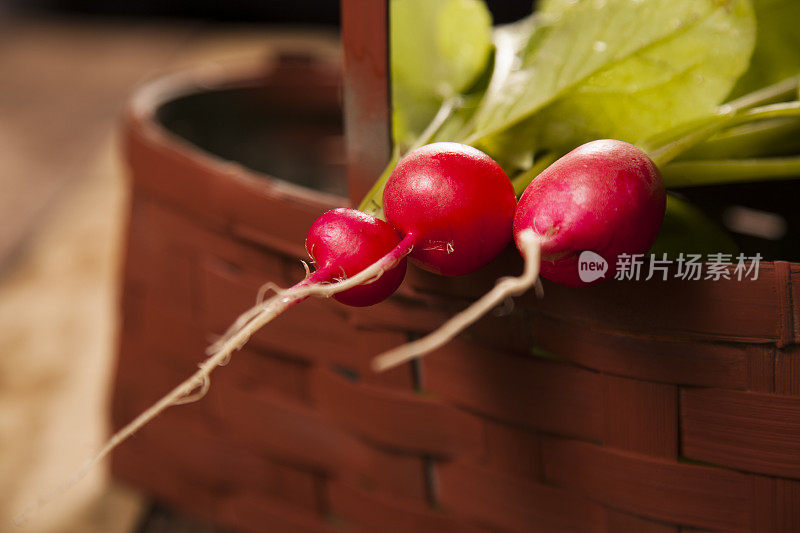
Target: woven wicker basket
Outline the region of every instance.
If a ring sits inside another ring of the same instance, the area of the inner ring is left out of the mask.
[[[115,474],[171,504],[222,525],[246,531],[433,531],[800,531],[800,351],[797,347],[800,264],[763,263],[758,281],[608,283],[576,290],[546,284],[543,302],[526,295],[502,316],[488,316],[461,338],[421,361],[378,376],[366,370],[370,356],[431,329],[491,285],[496,277],[521,270],[512,250],[475,277],[440,279],[412,268],[400,294],[368,310],[348,308],[331,301],[307,301],[255,335],[229,366],[215,372],[208,396],[198,403],[170,409],[116,451],[113,464]],[[186,96],[197,86],[256,88],[276,109],[315,105],[316,115],[336,116],[339,81],[336,71],[312,62],[210,78],[197,72],[160,81],[138,94],[126,119],[126,144],[133,194],[122,306],[124,316],[114,402],[115,425],[126,423],[194,369],[209,339],[252,303],[259,286],[268,280],[285,286],[300,280],[305,232],[319,212],[348,202],[345,198],[278,181],[214,157],[167,130],[161,123],[171,120],[164,104]],[[303,134],[321,146],[332,125],[310,126]],[[335,162],[325,167],[330,175],[342,172]]]

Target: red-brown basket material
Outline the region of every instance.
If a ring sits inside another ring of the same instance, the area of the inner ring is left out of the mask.
[[[541,304],[526,294],[509,314],[485,318],[466,335],[420,362],[378,376],[368,371],[370,357],[431,329],[491,285],[498,275],[519,272],[521,265],[512,250],[478,276],[446,280],[412,270],[400,295],[369,309],[352,309],[330,301],[306,301],[256,334],[230,365],[214,372],[208,397],[195,404],[171,408],[116,451],[113,464],[115,474],[183,510],[242,531],[454,531],[800,531],[800,354],[795,342],[800,334],[795,302],[800,301],[800,264],[764,263],[757,281],[611,283],[575,290],[547,284]],[[124,315],[114,405],[115,425],[126,423],[194,370],[209,340],[252,303],[260,285],[270,280],[286,287],[300,279],[305,232],[320,212],[347,202],[271,180],[210,158],[165,133],[148,114],[134,111],[128,116],[126,146],[132,177],[133,195],[123,298]],[[335,95],[336,85],[319,83],[319,99]]]

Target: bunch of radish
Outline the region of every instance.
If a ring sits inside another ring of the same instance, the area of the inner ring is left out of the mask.
[[[167,407],[200,398],[208,388],[210,373],[246,342],[252,334],[285,310],[311,296],[332,297],[349,306],[371,306],[390,296],[403,281],[408,256],[424,269],[450,277],[474,272],[495,258],[513,238],[527,263],[522,277],[502,279],[490,292],[431,335],[381,355],[374,363],[375,370],[384,370],[429,351],[447,341],[506,297],[521,294],[537,282],[540,269],[543,277],[569,285],[578,285],[577,256],[586,249],[600,254],[613,266],[619,254],[646,253],[658,234],[665,208],[665,190],[655,165],[640,149],[622,141],[600,140],[580,146],[551,165],[529,185],[518,204],[510,180],[498,164],[483,152],[464,144],[442,142],[426,145],[411,152],[394,168],[382,196],[386,221],[354,209],[340,208],[323,213],[313,224],[306,239],[306,250],[317,269],[294,287],[283,290],[244,313],[212,347],[197,372],[115,435],[97,457],[95,462]]]
[[[372,306],[390,296],[403,281],[408,256],[424,269],[450,277],[475,272],[496,257],[513,238],[526,263],[522,276],[501,279],[493,290],[428,336],[380,355],[373,363],[375,370],[384,370],[428,352],[446,342],[507,297],[519,295],[538,282],[539,275],[559,283],[578,286],[577,255],[587,249],[599,254],[613,265],[618,254],[646,253],[656,238],[665,212],[665,190],[657,169],[644,152],[622,141],[600,140],[580,146],[551,165],[528,186],[518,204],[511,182],[500,166],[487,155],[471,146],[447,142],[428,144],[409,153],[394,169],[382,194],[386,221],[354,209],[340,208],[323,213],[310,228],[305,245],[316,270],[290,289],[275,289],[276,294],[243,313],[209,351],[198,371],[123,428],[58,492],[68,489],[124,440],[170,406],[194,401],[206,394],[212,370],[228,361],[232,353],[245,344],[252,334],[281,313],[310,296],[332,297],[349,306]]]

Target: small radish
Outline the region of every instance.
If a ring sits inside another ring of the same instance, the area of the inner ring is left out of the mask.
[[[105,445],[59,492],[66,491],[117,446],[168,407],[194,401],[202,397],[209,387],[209,376],[216,367],[226,363],[234,351],[242,347],[255,332],[281,313],[310,296],[331,297],[349,305],[364,306],[379,302],[393,293],[404,279],[408,254],[426,268],[447,275],[460,275],[476,270],[496,257],[510,243],[516,200],[511,182],[496,162],[480,151],[468,146],[454,143],[435,143],[413,151],[396,166],[387,183],[383,200],[388,223],[354,209],[334,209],[323,214],[313,223],[306,240],[306,249],[318,269],[289,289],[276,289],[277,294],[240,315],[223,336],[207,350],[208,356],[199,366],[199,370],[113,436]],[[42,506],[59,494],[55,493],[36,506]]]
[[[351,277],[374,263],[393,249],[399,244],[401,237],[391,225],[375,217],[354,209],[339,208],[327,212],[317,218],[309,231],[305,244],[307,252],[317,267],[315,274],[322,273],[330,279],[331,275],[344,278]],[[395,292],[404,279],[406,268],[406,261],[401,261],[397,266],[389,270],[372,283],[357,286],[334,295],[335,300],[353,306],[367,306],[379,303]]]
[[[408,240],[403,247],[401,237],[391,225],[371,215],[349,208],[338,208],[326,212],[316,219],[308,232],[305,244],[306,250],[317,269],[300,282],[288,289],[280,289],[269,283],[267,287],[275,289],[277,296],[255,306],[238,317],[218,341],[207,349],[209,355],[216,354],[228,340],[249,324],[251,333],[263,326],[276,316],[309,296],[333,297],[343,303],[353,306],[366,306],[378,303],[389,297],[401,284],[406,272],[405,256],[409,253]],[[242,344],[250,337],[248,333]]]
[[[440,142],[424,146],[409,153],[395,168],[386,185],[383,195],[384,210],[387,221],[412,240],[414,246],[410,257],[425,269],[448,276],[467,274],[479,269],[497,256],[510,242],[516,199],[510,180],[500,166],[486,154],[470,146],[458,143]]]
[[[582,284],[578,274],[578,257],[581,252],[589,250],[601,255],[613,270],[619,255],[645,253],[655,241],[665,213],[666,198],[664,186],[657,168],[646,154],[631,144],[615,140],[596,140],[578,147],[555,162],[538,176],[526,189],[519,202],[514,219],[514,239],[525,261],[525,272],[518,278],[503,278],[494,289],[428,336],[379,355],[373,362],[373,368],[382,371],[424,354],[444,344],[507,297],[521,294],[537,282],[540,267],[542,276],[559,283],[573,286]]]

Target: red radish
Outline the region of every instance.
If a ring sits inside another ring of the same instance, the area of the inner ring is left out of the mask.
[[[596,252],[608,262],[610,273],[615,271],[618,256],[623,253],[636,254],[647,252],[657,237],[665,212],[666,199],[664,186],[656,166],[645,153],[629,143],[615,140],[597,140],[585,144],[573,150],[547,168],[524,191],[515,215],[514,233],[517,237],[524,229],[529,228],[542,237],[541,251],[542,257],[541,276],[561,284],[573,286],[584,285],[578,274],[578,257],[582,251]]]
[[[424,268],[445,275],[461,275],[475,271],[496,257],[510,241],[516,198],[510,180],[500,166],[486,154],[468,145],[441,142],[427,145],[411,152],[396,166],[386,185],[383,196],[384,211],[388,222],[413,240],[414,246],[410,256]]]
[[[518,278],[505,278],[491,291],[430,335],[382,354],[374,360],[373,367],[380,372],[441,346],[509,296],[520,294],[537,282],[540,265],[543,276],[560,283],[570,285],[582,285],[578,273],[578,257],[582,251],[593,251],[607,260],[612,270],[616,264],[618,255],[644,253],[651,247],[659,231],[665,213],[666,199],[664,186],[657,168],[646,154],[631,144],[614,140],[597,140],[580,146],[559,159],[539,175],[526,189],[519,202],[514,219],[514,235],[516,243],[525,260],[525,272]]]
[[[408,240],[402,241],[397,231],[389,224],[373,216],[354,209],[338,208],[326,212],[316,219],[307,234],[305,246],[310,258],[318,269],[289,289],[275,289],[279,296],[258,304],[238,317],[221,338],[207,350],[209,354],[214,354],[231,338],[251,322],[258,325],[249,327],[254,331],[282,312],[310,296],[333,297],[343,303],[353,306],[364,306],[376,304],[390,296],[402,282],[406,269],[405,257],[409,251]],[[266,320],[254,320],[260,316]],[[241,342],[246,342],[249,335]]]
[[[315,275],[321,273],[329,280],[330,276],[348,278],[360,272],[394,249],[401,242],[401,237],[391,225],[370,215],[354,209],[339,208],[326,212],[316,220],[309,231],[305,244],[307,252],[317,267]],[[394,293],[403,280],[406,269],[406,261],[401,261],[397,266],[389,270],[372,283],[357,286],[333,296],[337,300],[350,306],[368,306],[378,303]]]

